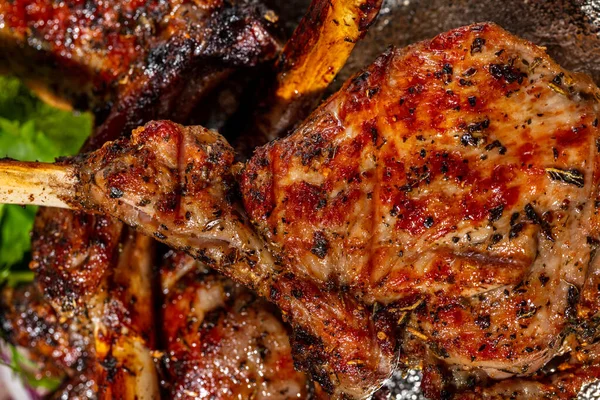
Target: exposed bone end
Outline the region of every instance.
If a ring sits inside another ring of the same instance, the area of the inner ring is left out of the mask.
[[[10,204],[35,205],[64,208],[73,208],[70,202],[75,196],[78,180],[73,166],[31,162],[21,162],[4,158],[0,163],[0,203]]]

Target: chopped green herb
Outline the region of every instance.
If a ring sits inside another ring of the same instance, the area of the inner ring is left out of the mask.
[[[24,161],[40,161],[51,162],[57,157],[76,153],[90,133],[93,125],[93,119],[90,113],[76,113],[55,109],[38,99],[17,79],[9,77],[0,77],[0,157],[8,157]],[[30,233],[37,207],[22,208],[18,206],[0,205],[0,282],[16,283],[22,281],[25,276],[31,278],[32,274],[24,275],[20,273],[26,269],[26,255],[30,249]],[[19,272],[20,279],[12,279],[11,274]]]
[[[545,168],[552,180],[559,181],[565,183],[574,185],[581,188],[584,187],[584,175],[579,171],[575,169],[565,170],[554,168]]]

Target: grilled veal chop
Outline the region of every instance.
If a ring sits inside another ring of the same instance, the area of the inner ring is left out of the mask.
[[[166,256],[160,271],[163,293],[165,297],[163,305],[163,330],[166,341],[164,363],[168,372],[166,382],[170,399],[196,398],[201,399],[308,399],[306,375],[294,369],[288,334],[283,324],[276,315],[271,305],[239,285],[207,268],[184,253],[169,252]]]
[[[269,30],[276,15],[256,1],[219,1],[159,0],[122,2],[118,1],[18,1],[0,0],[0,62],[2,69],[34,82],[35,86],[72,104],[78,109],[91,109],[95,112],[98,132],[93,138],[92,147],[117,138],[125,130],[129,130],[153,118],[168,118],[185,123],[197,102],[235,69],[252,66],[273,59],[280,47]]]
[[[598,90],[588,78],[561,69],[540,49],[489,23],[459,28],[403,50],[391,50],[349,81],[290,136],[259,149],[241,172],[233,162],[233,151],[220,136],[198,127],[185,128],[169,122],[156,122],[134,131],[131,140],[119,140],[94,153],[51,166],[5,162],[1,170],[3,201],[64,206],[113,215],[176,248],[185,250],[203,262],[259,292],[279,306],[294,328],[293,342],[297,364],[307,370],[332,395],[361,398],[375,390],[394,369],[402,326],[408,321],[408,329],[438,361],[469,374],[492,380],[533,374],[562,351],[565,333],[587,324],[589,333],[594,331],[595,300],[586,302],[585,311],[578,312],[580,293],[598,294],[584,285],[588,273],[597,269],[593,253],[597,243],[597,140]],[[240,181],[243,209],[236,199],[235,181]]]

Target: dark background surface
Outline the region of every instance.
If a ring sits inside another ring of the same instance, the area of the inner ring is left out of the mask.
[[[390,45],[402,47],[421,40],[428,39],[442,32],[461,26],[477,22],[492,21],[513,33],[547,48],[549,54],[568,70],[587,72],[600,84],[600,0],[571,1],[510,0],[384,0],[379,17],[366,36],[356,47],[350,59],[338,78],[332,89],[338,88],[345,79],[362,67],[369,64]],[[292,31],[308,7],[310,0],[267,0],[280,16],[282,22],[288,33]]]

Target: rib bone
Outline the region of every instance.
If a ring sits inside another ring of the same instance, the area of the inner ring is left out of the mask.
[[[75,175],[75,168],[66,165],[16,161],[5,159],[0,161],[0,203],[11,204],[36,205],[63,208],[71,208],[67,201],[75,195],[75,186],[78,181]]]

